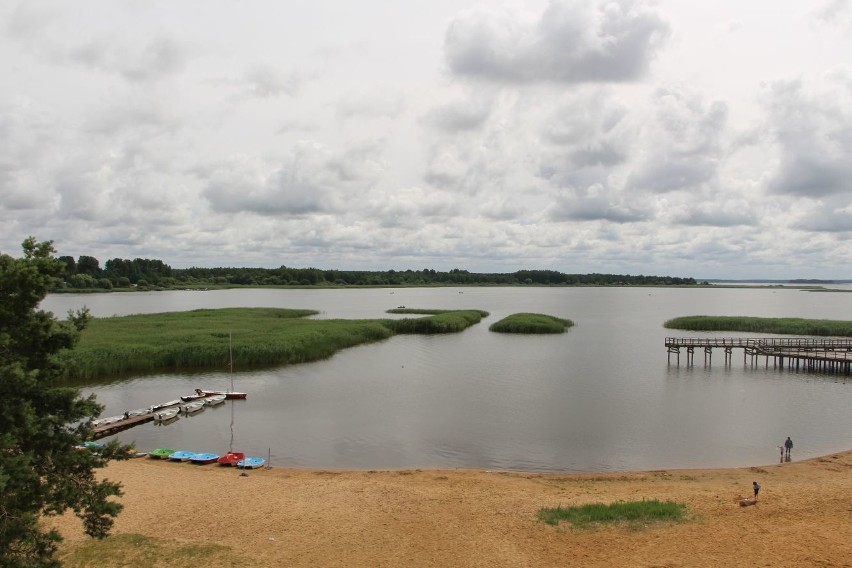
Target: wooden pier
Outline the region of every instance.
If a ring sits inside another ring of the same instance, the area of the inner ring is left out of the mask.
[[[136,426],[154,420],[154,414],[153,412],[145,414],[129,417],[121,420],[100,426],[94,428],[92,438],[96,440]]]
[[[681,348],[686,350],[686,366],[694,365],[695,349],[703,349],[705,365],[711,365],[713,349],[723,349],[725,366],[732,364],[733,349],[742,349],[744,364],[756,367],[760,357],[764,357],[767,369],[771,358],[774,368],[831,373],[837,373],[849,375],[852,371],[852,339],[778,338],[678,338],[668,337],[665,341],[668,353],[668,360],[671,365],[672,355],[676,355],[676,363],[680,364]]]

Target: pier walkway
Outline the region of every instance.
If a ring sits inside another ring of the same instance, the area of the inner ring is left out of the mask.
[[[154,420],[154,414],[151,412],[144,414],[130,417],[98,427],[94,428],[92,438],[96,440],[122,431],[140,424],[146,423]]]
[[[679,366],[681,349],[685,349],[687,366],[693,365],[695,348],[703,349],[706,366],[711,363],[713,350],[721,348],[724,353],[725,366],[732,362],[734,349],[742,349],[744,362],[755,367],[760,357],[765,357],[767,369],[772,358],[774,367],[821,372],[848,374],[852,373],[852,339],[784,338],[681,338],[669,337],[665,339],[669,364],[674,353]]]

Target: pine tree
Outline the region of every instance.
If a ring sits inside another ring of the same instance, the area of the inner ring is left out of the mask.
[[[99,415],[102,409],[93,396],[83,397],[78,389],[62,384],[63,369],[53,356],[60,351],[72,348],[89,318],[88,310],[69,313],[67,321],[58,321],[51,313],[40,310],[39,305],[56,279],[61,277],[66,265],[54,257],[52,242],[39,242],[31,236],[23,242],[23,259],[0,253],[0,567],[59,566],[54,556],[60,537],[54,530],[46,530],[39,524],[42,516],[59,514],[71,508],[83,521],[85,532],[92,537],[105,538],[122,506],[113,499],[121,495],[119,483],[96,479],[94,470],[104,466],[109,460],[127,458],[129,447],[114,442],[97,452],[75,448],[92,434],[90,419]]]

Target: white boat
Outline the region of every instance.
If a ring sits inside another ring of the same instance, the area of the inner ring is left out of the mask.
[[[124,418],[128,418],[133,417],[146,415],[151,413],[151,407],[147,408],[143,408],[132,410],[125,412]]]
[[[183,402],[179,399],[175,399],[170,401],[155,405],[151,406],[151,411],[156,412],[168,408],[178,406]]]
[[[181,412],[188,415],[197,413],[204,409],[204,401],[194,401],[184,405],[180,407]]]
[[[180,408],[172,407],[154,413],[154,420],[157,421],[163,422],[171,419],[177,417]]]
[[[226,394],[221,394],[217,395],[210,396],[202,399],[206,406],[215,406],[224,403],[226,399]]]
[[[92,421],[91,424],[94,427],[106,426],[106,425],[123,420],[126,417],[122,416],[113,416],[109,417],[99,418]]]

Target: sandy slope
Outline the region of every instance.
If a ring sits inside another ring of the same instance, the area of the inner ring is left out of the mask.
[[[103,475],[123,483],[125,510],[117,520],[114,533],[138,533],[179,543],[218,542],[252,566],[439,566],[443,567],[698,566],[852,566],[852,451],[811,460],[754,468],[570,475],[509,473],[453,470],[379,471],[315,471],[274,468],[249,472],[245,477],[236,469],[163,462],[143,458],[109,465]],[[670,499],[687,504],[693,518],[689,523],[636,530],[621,526],[582,532],[564,525],[550,526],[535,520],[539,507],[645,498]],[[76,519],[66,517],[56,521],[73,548],[83,537]],[[756,479],[763,485],[758,506],[739,507],[736,500],[751,494],[751,482]]]

